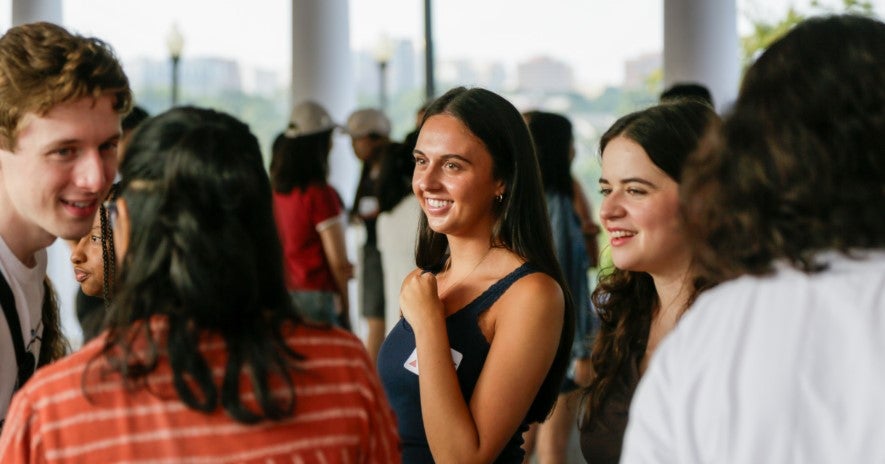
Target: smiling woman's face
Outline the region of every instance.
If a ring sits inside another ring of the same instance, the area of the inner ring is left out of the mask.
[[[73,265],[76,279],[85,294],[92,296],[101,296],[103,292],[104,273],[101,236],[100,217],[96,214],[92,227],[87,234],[78,241],[68,241],[72,251],[70,259]]]
[[[664,274],[682,269],[690,260],[690,253],[679,210],[678,184],[663,171],[653,163],[641,145],[624,136],[618,136],[608,143],[602,154],[602,174],[600,186],[603,197],[599,212],[602,225],[609,232],[612,260],[619,269],[653,274]]]
[[[496,195],[505,193],[503,182],[494,178],[493,159],[483,143],[459,119],[447,114],[439,114],[427,119],[421,129],[414,152],[415,162],[412,185],[414,193],[426,215],[429,227],[436,232],[453,236],[471,236],[489,237],[496,219],[493,210]]]

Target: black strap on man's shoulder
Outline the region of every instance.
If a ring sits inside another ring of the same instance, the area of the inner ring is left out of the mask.
[[[22,337],[22,332],[21,325],[16,306],[14,295],[11,288],[2,273],[0,271],[0,302],[9,327],[16,356],[17,366],[17,378],[15,386],[15,390],[22,386],[30,377],[34,372],[36,365],[36,361],[33,355],[27,352],[25,343]]]

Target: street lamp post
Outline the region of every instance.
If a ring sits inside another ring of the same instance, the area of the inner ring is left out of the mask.
[[[434,51],[432,27],[432,0],[424,0],[424,28],[425,50],[425,98],[427,102],[432,101],[435,97],[434,62]]]
[[[387,109],[387,68],[393,52],[391,40],[386,35],[382,35],[378,42],[374,51],[374,57],[379,69],[379,109],[385,113]]]
[[[171,61],[171,79],[172,83],[171,92],[171,102],[173,107],[177,105],[178,101],[178,89],[179,85],[178,78],[178,69],[181,56],[184,45],[184,39],[178,27],[177,23],[174,23],[167,36],[167,46]]]

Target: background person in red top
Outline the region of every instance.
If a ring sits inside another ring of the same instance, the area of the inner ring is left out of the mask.
[[[400,461],[394,417],[361,341],[347,331],[304,324],[292,305],[285,287],[280,246],[273,219],[270,188],[257,141],[246,125],[229,116],[209,110],[176,108],[149,121],[135,134],[121,167],[120,197],[111,209],[116,251],[124,256],[109,323],[109,330],[74,354],[40,370],[14,398],[0,442],[0,462],[11,464],[34,462],[305,462],[396,463]]]
[[[353,268],[346,255],[341,198],[333,187],[327,184],[328,158],[332,145],[332,131],[337,127],[323,107],[312,101],[306,101],[294,106],[288,129],[274,143],[270,171],[275,219],[283,248],[287,287],[296,306],[305,318],[317,322],[336,324],[349,328],[349,300],[347,282],[353,275]]]

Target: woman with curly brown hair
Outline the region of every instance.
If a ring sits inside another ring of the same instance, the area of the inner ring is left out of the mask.
[[[600,144],[602,163],[600,220],[608,235],[614,269],[603,270],[598,284],[591,297],[600,317],[601,326],[593,347],[591,359],[595,376],[585,392],[588,396],[581,426],[581,448],[588,463],[617,462],[620,456],[621,442],[627,421],[627,411],[632,394],[658,343],[673,327],[705,283],[697,278],[679,210],[679,184],[684,163],[689,154],[695,150],[708,127],[718,119],[710,107],[696,101],[682,101],[659,105],[621,117],[602,137]]]

